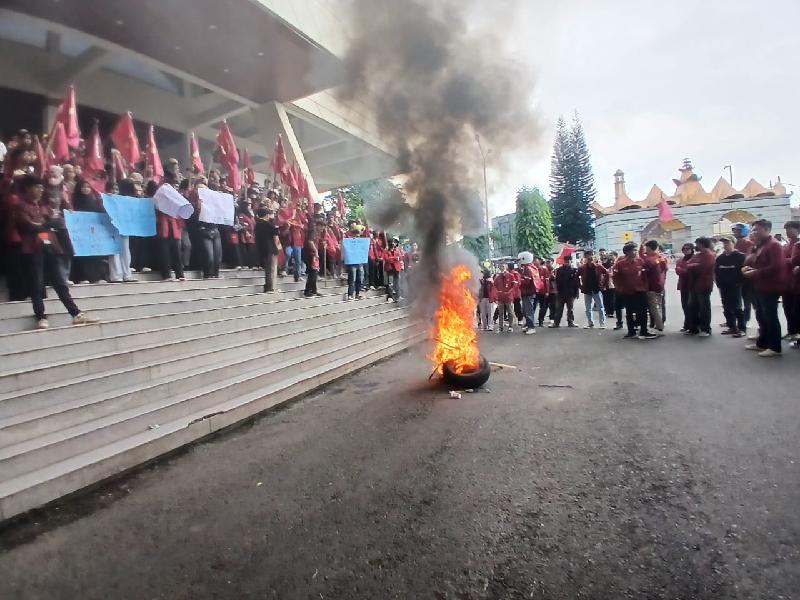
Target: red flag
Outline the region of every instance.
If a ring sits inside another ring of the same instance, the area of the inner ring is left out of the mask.
[[[61,164],[69,159],[69,147],[63,123],[58,120],[55,125],[53,135],[49,142],[48,148],[49,152],[48,163],[57,164]]]
[[[119,121],[112,132],[111,137],[112,141],[122,156],[129,165],[133,166],[141,160],[141,153],[139,143],[137,138],[131,113],[127,112]]]
[[[86,151],[86,156],[84,170],[91,172],[101,172],[105,170],[105,163],[103,153],[103,149],[98,126],[97,119],[95,122]]]
[[[119,150],[112,149],[111,153],[112,159],[112,171],[114,180],[118,181],[127,177],[126,170],[123,158]]]
[[[70,85],[63,101],[58,108],[51,136],[55,134],[55,123],[61,123],[63,127],[68,146],[74,148],[78,148],[80,144],[81,133],[78,125],[76,99],[74,86]]]
[[[662,196],[661,201],[659,205],[659,220],[662,222],[669,222],[675,219],[670,207],[666,201],[666,198]]]
[[[241,179],[238,166],[239,160],[239,156],[233,135],[226,121],[224,121],[221,129],[217,136],[217,150],[219,161],[226,169],[228,173],[228,182],[229,186],[238,193],[241,186]]]
[[[36,174],[40,177],[44,177],[48,167],[47,157],[44,149],[38,136],[34,136],[34,144],[36,156],[36,165],[37,163]]]
[[[572,256],[576,252],[577,248],[569,244],[565,244],[555,262],[559,265],[564,265],[564,258],[567,256]]]
[[[282,180],[288,185],[286,179],[289,175],[289,170],[290,168],[286,158],[285,152],[283,147],[281,135],[279,133],[275,146],[273,156],[271,160],[271,167],[274,173],[280,174]]]
[[[159,185],[162,181],[164,176],[164,170],[156,144],[154,134],[154,126],[151,124],[148,131],[147,145],[145,151],[145,157],[146,165],[151,167],[154,179]]]
[[[299,187],[299,183],[297,179],[296,172],[293,166],[286,167],[286,173],[281,176],[283,183],[289,187],[291,195],[293,196],[298,193]]]
[[[192,164],[199,174],[205,175],[205,171],[200,154],[198,142],[193,131],[191,135],[190,146],[190,152]]]
[[[252,163],[251,157],[247,148],[245,148],[244,153],[243,161],[244,165],[244,169],[245,183],[249,186],[255,184],[256,180],[256,175]]]

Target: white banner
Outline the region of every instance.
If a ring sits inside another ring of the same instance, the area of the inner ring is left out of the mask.
[[[231,194],[215,191],[208,188],[199,188],[198,191],[201,202],[201,206],[199,220],[206,223],[210,223],[233,226],[234,222],[234,198]]]
[[[187,220],[193,214],[194,210],[192,206],[175,188],[168,184],[164,184],[158,188],[153,198],[157,209],[171,217],[179,217]]]

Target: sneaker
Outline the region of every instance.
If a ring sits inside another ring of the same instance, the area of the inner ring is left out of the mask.
[[[590,324],[584,326],[583,328],[586,329],[590,329],[594,328],[594,326],[591,322]]]
[[[144,267],[141,271],[143,273],[149,273],[153,270],[152,269],[148,267]]]
[[[733,338],[741,338],[745,337],[745,334],[743,333],[744,332],[738,331],[731,334]]]
[[[727,328],[727,323],[723,323],[719,324],[719,327],[722,328]]]
[[[187,280],[186,279],[185,277],[182,277],[178,278],[178,282],[179,281],[183,282]]]
[[[781,337],[783,338],[780,338],[784,341],[791,341],[795,339],[794,334],[787,334]]]
[[[509,326],[507,329],[508,334],[509,333],[513,333],[513,327]]]
[[[394,299],[390,297],[386,299],[386,302],[389,303],[394,303]]]
[[[745,346],[745,349],[751,351],[764,351],[765,349],[760,347],[756,344],[749,344]]]
[[[74,282],[70,280],[67,280],[66,283],[69,287],[70,286],[74,285]]]
[[[710,337],[711,335],[711,333],[710,332],[706,332],[702,331],[697,334],[697,337],[704,338]]]
[[[544,325],[543,321],[539,321],[538,326],[539,324],[540,329],[542,327],[544,327]]]
[[[138,280],[139,279],[132,277],[127,278],[123,279],[123,282],[137,282]]]
[[[738,332],[735,330],[730,329],[726,329],[721,332],[721,335],[732,335]]]
[[[577,325],[573,323],[569,323],[568,326],[570,328],[575,328],[579,327]]]
[[[651,333],[645,333],[647,334],[642,334],[638,335],[638,339],[643,340],[648,340],[657,339],[659,336],[655,334]]]
[[[754,341],[759,339],[759,335],[752,334],[754,335],[752,335],[747,336],[748,341],[749,340]]]
[[[619,324],[617,324],[613,329],[614,331],[618,331],[623,329],[623,325]]]
[[[548,328],[560,328],[560,325],[556,323],[552,323],[548,325]]]
[[[85,313],[81,312],[73,318],[73,325],[82,325],[89,324],[98,323],[98,320],[90,316]]]
[[[363,299],[361,295],[356,295],[355,300],[361,300]]]
[[[696,331],[689,330],[685,330],[684,329],[683,334],[689,336],[693,335],[697,335],[699,333]]]
[[[624,338],[622,339],[630,339],[637,338],[637,334],[635,333],[628,333],[622,337]]]
[[[37,329],[43,330],[49,328],[49,323],[47,319],[45,318],[46,319],[41,319],[37,321]]]
[[[518,326],[520,327],[524,327],[525,323],[525,321],[518,321]]]
[[[601,324],[599,327],[599,329],[606,329],[606,325],[605,324]]]
[[[355,298],[351,295],[348,295],[346,301],[353,301],[354,299]]]
[[[525,335],[531,335],[536,333],[536,329],[535,328],[531,328],[524,331]]]
[[[771,349],[767,349],[758,353],[758,356],[763,357],[778,357],[782,354]]]
[[[682,327],[679,331],[681,333],[685,333],[689,331],[687,328]]]

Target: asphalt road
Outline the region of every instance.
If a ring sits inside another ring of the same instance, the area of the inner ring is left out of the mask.
[[[800,599],[800,403],[797,398],[798,350],[777,359],[762,359],[742,349],[743,342],[716,335],[707,340],[687,338],[674,332],[657,341],[623,340],[617,331],[542,330],[536,336],[481,334],[481,349],[489,359],[518,367],[494,372],[485,391],[450,400],[447,389],[426,382],[430,369],[420,352],[408,352],[328,386],[324,391],[93,492],[0,533],[0,598],[27,599],[383,598],[702,599]],[[674,296],[668,329],[677,327]]]

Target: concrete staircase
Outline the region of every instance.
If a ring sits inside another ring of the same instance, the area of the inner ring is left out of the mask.
[[[263,274],[248,270],[223,272],[222,279],[204,280],[192,272],[186,282],[159,282],[154,275],[140,275],[137,283],[80,285],[70,288],[80,308],[103,320],[100,324],[75,327],[54,294],[46,301],[51,330],[34,331],[30,302],[0,303],[0,519],[6,519],[107,478],[297,396],[412,345],[425,337],[422,327],[408,318],[407,310],[372,291],[361,301],[345,302],[346,289],[339,281],[320,280],[321,297],[302,298],[303,283],[284,279],[274,294],[262,294]]]

